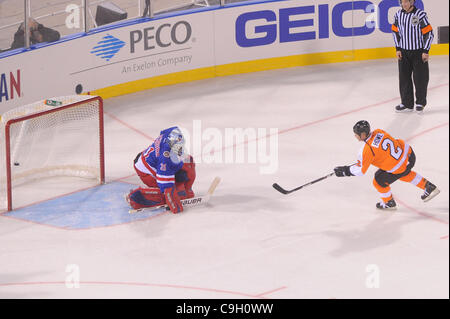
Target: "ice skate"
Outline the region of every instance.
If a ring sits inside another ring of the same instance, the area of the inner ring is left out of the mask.
[[[430,200],[440,193],[440,191],[435,185],[428,181],[427,180],[425,187],[424,193],[425,194],[421,195],[421,199],[425,202],[429,201]]]
[[[397,209],[396,204],[396,202],[392,199],[387,202],[388,203],[383,202],[383,201],[376,204],[376,208],[378,209],[385,210],[395,210]]]

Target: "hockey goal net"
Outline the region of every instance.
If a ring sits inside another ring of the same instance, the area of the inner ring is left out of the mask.
[[[40,193],[38,202],[55,196],[52,190],[47,191],[41,187],[20,191],[20,187],[25,184],[61,177],[76,177],[93,180],[97,183],[104,183],[104,143],[103,120],[103,106],[102,99],[97,96],[76,95],[76,96],[54,97],[11,110],[1,115],[0,151],[1,161],[0,179],[1,185],[0,193],[1,207],[9,211],[16,207],[17,202],[22,204],[21,197],[33,197],[33,193]]]

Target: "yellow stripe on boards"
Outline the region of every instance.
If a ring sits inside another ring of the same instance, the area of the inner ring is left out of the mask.
[[[178,83],[189,82],[214,77],[214,67],[204,68],[186,71],[174,73],[138,80],[120,84],[105,88],[88,92],[92,95],[99,95],[104,99],[145,90]]]
[[[92,91],[88,94],[98,95],[105,99],[108,98],[164,86],[210,78],[218,76],[223,76],[285,68],[312,65],[358,61],[389,58],[395,58],[395,48],[391,47],[383,47],[385,48],[364,49],[316,53],[264,59],[234,63],[180,72],[148,78],[120,84],[105,88]],[[431,46],[430,55],[449,55],[449,44],[435,44]]]
[[[292,56],[263,59],[258,60],[234,63],[216,66],[216,76],[224,76],[237,74],[284,68],[291,67],[304,66],[318,64],[324,64],[342,62],[348,62],[353,61],[353,51],[344,51],[330,52],[306,54]]]
[[[449,55],[449,44],[447,43],[445,44],[436,44],[432,45],[430,51],[430,55]]]

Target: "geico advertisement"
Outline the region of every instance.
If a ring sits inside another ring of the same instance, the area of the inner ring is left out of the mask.
[[[216,38],[220,38],[225,40],[217,43],[218,64],[222,64],[245,60],[321,52],[393,46],[393,40],[391,32],[391,26],[395,12],[400,9],[399,0],[357,1],[323,1],[306,0],[296,1],[269,2],[251,6],[243,6],[221,11],[216,17],[217,26],[228,25],[228,28],[217,28]],[[416,0],[416,6],[424,10],[424,3],[420,0]]]
[[[213,17],[210,13],[206,12],[165,19],[157,20],[148,23],[138,24],[123,28],[110,30],[85,37],[81,42],[82,50],[78,49],[80,62],[70,70],[69,75],[73,83],[78,83],[78,90],[89,91],[113,85],[150,77],[210,66],[214,64],[214,53],[211,49],[213,41]]]

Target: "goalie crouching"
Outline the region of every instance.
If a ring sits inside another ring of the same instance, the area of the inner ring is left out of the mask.
[[[145,150],[137,155],[134,161],[134,167],[138,175],[142,181],[148,188],[144,188],[140,187],[131,191],[126,197],[128,203],[134,209],[139,209],[147,207],[152,207],[167,204],[173,213],[178,213],[184,211],[180,200],[195,197],[192,187],[196,177],[195,166],[192,156],[185,156],[184,151],[185,140],[179,128],[177,127],[171,127],[160,132],[159,137]]]

